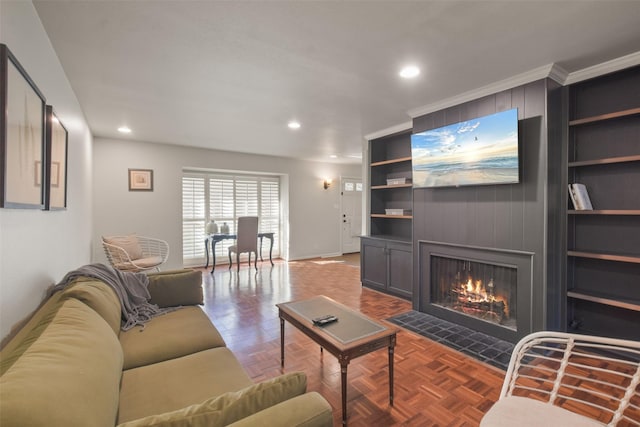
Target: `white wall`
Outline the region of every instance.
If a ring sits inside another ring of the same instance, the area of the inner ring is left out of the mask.
[[[0,1],[0,41],[6,44],[32,78],[69,132],[68,209],[64,211],[44,211],[28,209],[0,209],[0,336],[5,337],[14,325],[25,317],[39,304],[47,287],[62,278],[66,272],[89,262],[91,251],[91,176],[92,138],[80,107],[36,12],[31,2],[21,1],[12,2]]]
[[[100,242],[100,236],[133,233],[161,238],[168,241],[170,246],[170,257],[166,268],[182,268],[182,216],[181,179],[183,167],[272,173],[285,175],[288,179],[283,188],[285,203],[289,204],[288,232],[289,238],[288,259],[299,259],[340,253],[340,199],[339,176],[361,176],[361,166],[308,162],[278,157],[264,156],[170,145],[96,138],[94,145],[94,212],[93,259],[97,262],[106,262]],[[154,169],[154,192],[128,192],[128,168]],[[321,187],[324,177],[332,178],[335,184],[326,191]]]

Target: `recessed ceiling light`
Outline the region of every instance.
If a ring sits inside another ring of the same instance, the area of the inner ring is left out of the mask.
[[[407,66],[402,69],[399,73],[400,76],[407,79],[416,77],[420,74],[420,70],[418,67],[411,65],[412,66]]]
[[[333,154],[329,155],[329,157],[333,159],[334,159],[338,157],[337,155]]]
[[[128,134],[132,132],[130,128],[126,126],[122,126],[117,129],[120,133],[123,133]]]
[[[291,121],[288,123],[288,127],[291,129],[298,129],[302,126],[301,125],[299,122],[295,121]]]

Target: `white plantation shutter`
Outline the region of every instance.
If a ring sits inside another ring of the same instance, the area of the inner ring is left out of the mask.
[[[182,193],[183,207],[183,259],[197,259],[204,258],[205,218],[206,220],[205,207],[205,178],[202,176],[191,176],[183,176],[183,189]]]
[[[183,179],[183,261],[185,265],[203,265],[205,261],[204,246],[204,226],[212,218],[220,228],[226,221],[231,233],[236,233],[237,218],[243,216],[258,216],[260,220],[259,232],[274,232],[274,242],[273,255],[278,256],[280,252],[280,177],[238,175],[218,173],[214,174],[196,174],[185,172]],[[227,261],[227,248],[234,244],[234,240],[225,240],[216,244],[216,256],[219,261]],[[268,256],[269,240],[264,240],[263,245],[263,256]]]
[[[236,211],[236,217],[245,216],[259,216],[258,201],[259,196],[258,191],[258,178],[244,178],[236,181],[235,207]]]
[[[260,185],[261,192],[260,203],[260,218],[259,230],[262,232],[274,232],[274,253],[280,253],[280,204],[279,179],[275,178],[262,178]],[[269,240],[265,240],[263,249],[267,249],[266,244]],[[266,250],[263,254],[266,255]]]
[[[233,176],[217,175],[209,175],[209,213],[208,217],[214,220],[218,226],[219,232],[222,225],[225,223],[229,226],[229,232],[233,234],[235,231],[234,189],[235,185]],[[216,244],[216,258],[227,257],[228,251],[228,247],[236,243],[232,240],[224,240]]]
[[[232,177],[216,176],[209,176],[209,216],[221,224],[221,221],[233,221],[234,215],[234,181]]]

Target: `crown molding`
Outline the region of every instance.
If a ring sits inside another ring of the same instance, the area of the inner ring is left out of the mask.
[[[412,121],[409,121],[381,130],[365,135],[364,137],[367,141],[390,135],[412,129],[413,125]]]
[[[554,63],[550,68],[548,77],[555,81],[561,85],[565,85],[568,77],[571,74],[558,64]]]
[[[410,110],[406,113],[411,117],[414,118],[450,107],[474,100],[535,81],[550,77],[556,79],[567,73],[562,68],[554,64],[548,64],[500,81],[466,92],[451,97],[428,105]]]
[[[569,73],[562,67],[555,63],[542,66],[506,79],[423,106],[407,111],[407,113],[412,119],[427,114],[487,96],[541,79],[549,78],[564,86],[624,69],[640,64],[640,51],[609,61]],[[395,126],[365,135],[367,141],[407,130],[412,128],[412,122],[406,122]]]
[[[638,65],[640,64],[640,51],[583,69],[570,73],[569,74],[564,84],[567,85],[575,83],[627,68]]]

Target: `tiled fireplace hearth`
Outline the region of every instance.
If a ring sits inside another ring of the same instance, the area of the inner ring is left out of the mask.
[[[532,312],[542,307],[532,307],[532,272],[533,254],[529,252],[470,246],[428,241],[419,241],[420,311],[501,339],[513,342],[532,331]]]

